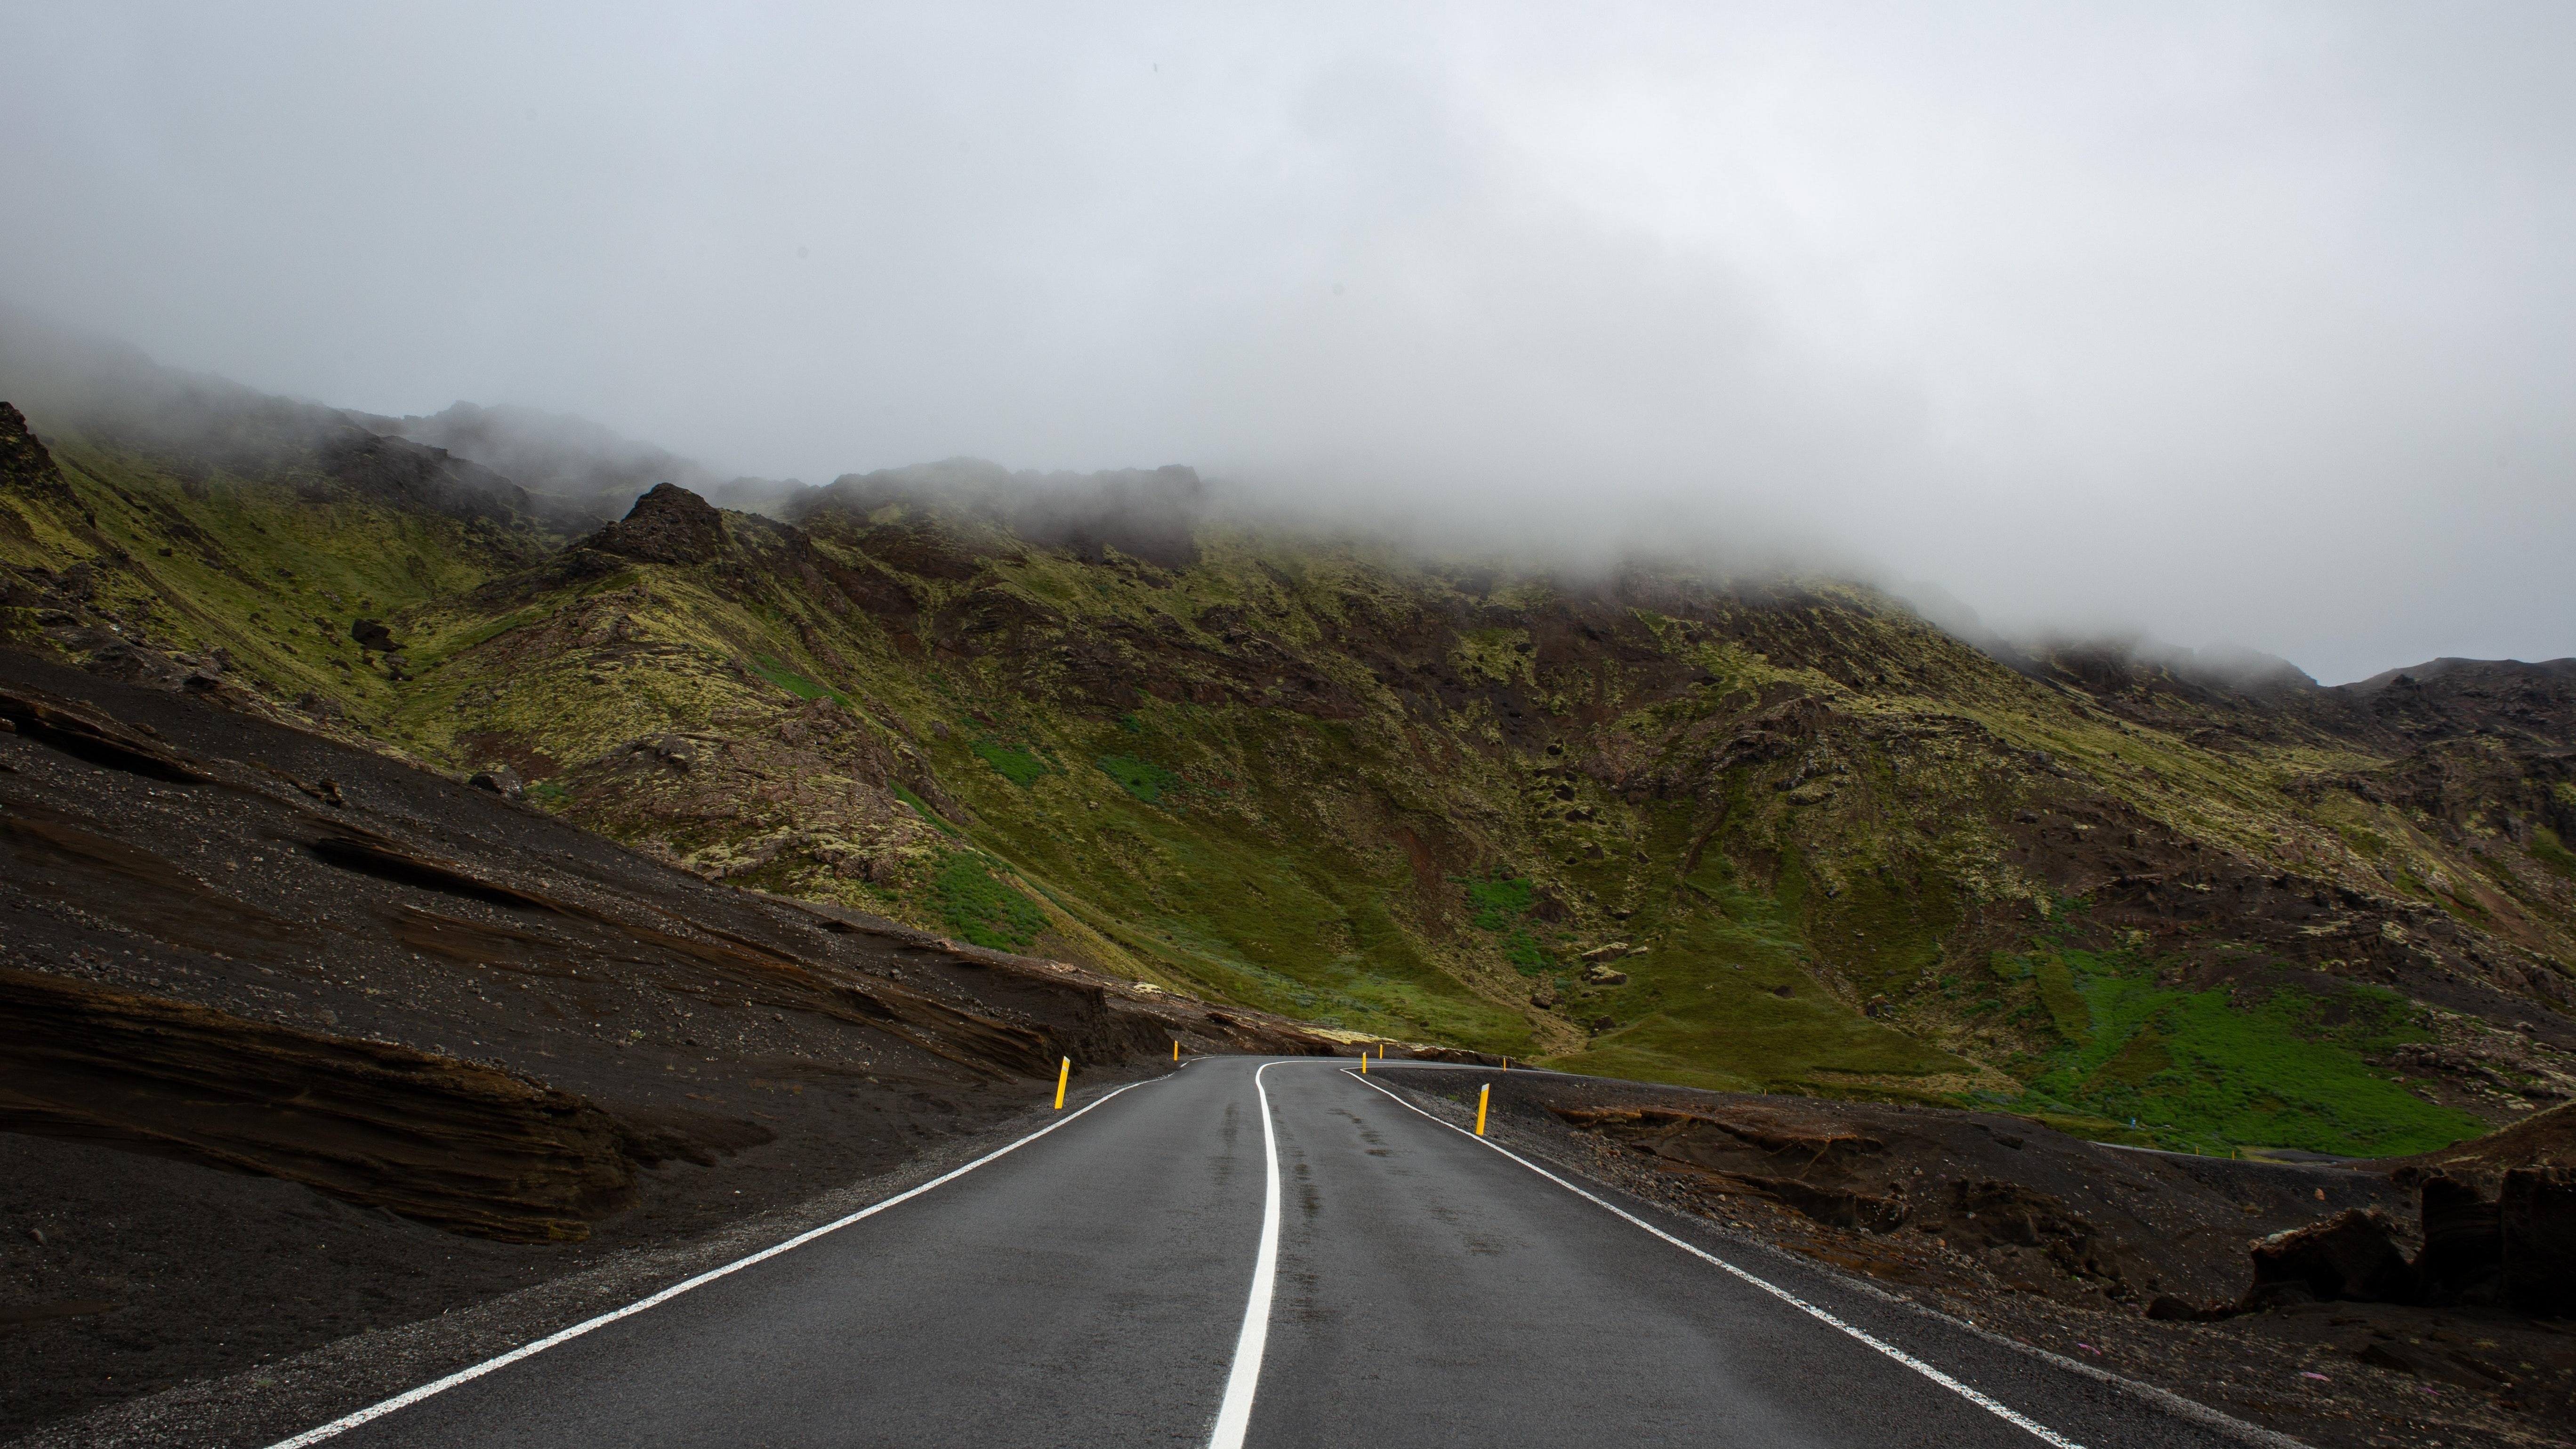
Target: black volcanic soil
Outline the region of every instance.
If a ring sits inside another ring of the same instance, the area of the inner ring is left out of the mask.
[[[296,1183],[82,1142],[0,1133],[0,1294],[0,1374],[8,1383],[0,1433],[12,1434],[63,1414],[291,1355],[330,1338],[425,1317],[551,1276],[602,1250],[609,1237],[582,1248],[543,1248],[460,1235],[338,1200]]]
[[[1479,1084],[1493,1084],[1491,1135],[1507,1146],[1714,1223],[1748,1243],[1798,1253],[2017,1342],[2167,1390],[2317,1446],[2564,1445],[2576,1437],[2576,1320],[2533,1318],[2495,1307],[2313,1301],[2203,1321],[2152,1320],[2145,1309],[2159,1298],[2212,1307],[2237,1301],[2250,1284],[2252,1243],[2352,1208],[2378,1208],[2396,1220],[2401,1247],[2417,1242],[2415,1183],[2435,1167],[2463,1174],[2569,1159],[2562,1149],[2576,1120],[2563,1110],[2423,1160],[2296,1164],[2203,1158],[2119,1148],[2066,1137],[2022,1118],[1941,1109],[1718,1093],[1534,1072],[1412,1072],[1392,1063],[1371,1076],[1463,1121]]]
[[[1328,1051],[1330,1045],[1256,1012],[1221,1012],[1064,965],[964,948],[874,918],[818,910],[701,881],[488,792],[182,695],[126,686],[0,650],[0,1435],[183,1380],[235,1371],[352,1333],[409,1322],[648,1245],[695,1236],[881,1173],[1023,1110],[1050,1088],[1059,1056],[1090,1081],[1152,1069],[1170,1050]]]
[[[689,1242],[949,1151],[1040,1100],[1062,1055],[1092,1082],[1155,1069],[1176,1037],[1195,1050],[1332,1051],[1293,1024],[1149,992],[1066,965],[962,948],[888,923],[708,884],[490,793],[183,695],[120,684],[0,650],[0,1436],[176,1383],[236,1373],[348,1335],[408,1324],[630,1253]],[[2300,1166],[2177,1157],[2081,1143],[2012,1116],[1723,1094],[1516,1071],[1493,1075],[1502,1140],[2048,1350],[2161,1386],[2321,1445],[2564,1442],[2576,1413],[2576,1333],[2497,1310],[2326,1301],[2199,1322],[2148,1319],[2149,1302],[2230,1303],[2247,1288],[2251,1240],[2359,1207],[2414,1223],[2414,1183],[2436,1170],[2480,1182],[2562,1151],[2563,1111],[2414,1163]],[[1416,1073],[1410,1086],[1455,1098],[1469,1077]]]

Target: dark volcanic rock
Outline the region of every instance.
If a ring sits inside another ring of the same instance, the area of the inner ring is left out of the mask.
[[[2348,1209],[2318,1224],[2273,1235],[2256,1244],[2252,1252],[2254,1277],[2246,1298],[2248,1308],[2306,1301],[2413,1302],[2421,1295],[2418,1276],[2395,1240],[2396,1223],[2377,1209]]]
[[[339,427],[317,442],[316,463],[333,480],[360,493],[393,503],[502,525],[529,514],[532,502],[526,492],[511,481],[474,464],[401,438],[380,436],[357,427]]]
[[[665,481],[641,496],[625,518],[600,530],[584,542],[592,549],[641,561],[674,564],[703,563],[724,554],[727,545],[723,516],[696,494]]]
[[[2349,700],[2376,725],[2410,741],[2430,741],[2478,734],[2523,735],[2560,748],[2576,744],[2569,727],[2570,711],[2576,708],[2576,658],[2536,662],[2442,658],[2337,688],[2331,692]]]
[[[2576,1172],[2563,1168],[2521,1168],[2505,1173],[2498,1210],[2504,1287],[2509,1301],[2519,1310],[2541,1316],[2562,1317],[2576,1315]]]
[[[2438,1174],[2423,1183],[2421,1220],[2424,1243],[2414,1265],[2429,1297],[2437,1301],[2453,1301],[2492,1282],[2501,1266],[2502,1244],[2498,1205],[2482,1196],[2473,1185]]]
[[[43,493],[68,503],[72,496],[47,448],[33,435],[24,416],[13,405],[0,400],[0,486],[26,493]]]
[[[2421,1176],[2421,1249],[2409,1264],[2394,1241],[2395,1222],[2377,1210],[2347,1210],[2321,1222],[2262,1240],[2253,1249],[2253,1281],[2239,1308],[2254,1309],[2310,1300],[2492,1306],[2501,1301],[2522,1312],[2545,1317],[2576,1314],[2576,1168],[2522,1165],[2501,1172],[2499,1198],[2490,1201],[2470,1177],[2437,1173]],[[2508,1151],[2548,1142],[2548,1135],[2524,1131],[2484,1139]],[[2420,1176],[2421,1169],[2399,1169],[2398,1177]]]

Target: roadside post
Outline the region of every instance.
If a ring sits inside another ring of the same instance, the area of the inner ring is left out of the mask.
[[[1070,1056],[1062,1058],[1054,1104],[1056,1110],[1063,1109],[1069,1078]]]
[[[1475,1131],[1475,1135],[1482,1137],[1485,1133],[1490,1091],[1490,1083],[1480,1086]]]

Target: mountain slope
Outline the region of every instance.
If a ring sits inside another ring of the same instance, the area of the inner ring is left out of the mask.
[[[103,669],[173,682],[524,787],[533,802],[708,876],[885,913],[954,934],[1332,1024],[1697,1085],[2004,1103],[2095,1134],[2221,1151],[2247,1143],[2343,1152],[2422,1151],[2571,1091],[2570,972],[2576,970],[2576,697],[2569,664],[2447,663],[2330,691],[2285,670],[2070,644],[1987,653],[1868,590],[1827,580],[1721,580],[1653,564],[1586,579],[1428,558],[1211,516],[1187,470],[1049,479],[964,463],[845,479],[752,517],[656,488],[621,522],[570,540],[476,465],[398,438],[361,448],[331,430],[257,458],[128,432],[40,412],[0,511],[14,637]]]

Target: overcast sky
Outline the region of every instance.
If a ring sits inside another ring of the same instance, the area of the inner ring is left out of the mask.
[[[1188,464],[1280,495],[1571,540],[1698,537],[1795,546],[1944,586],[2001,625],[2133,625],[2188,646],[2229,640],[2284,654],[2331,683],[2441,654],[2552,658],[2576,647],[2576,5],[2263,4],[1295,6],[716,6],[0,4],[9,53],[0,100],[0,295],[264,388],[398,414],[470,399],[576,412],[729,470],[807,479],[965,453],[1036,468]]]

